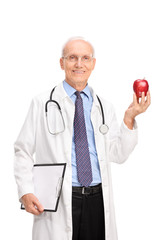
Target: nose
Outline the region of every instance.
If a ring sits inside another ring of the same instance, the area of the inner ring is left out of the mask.
[[[78,57],[77,61],[76,62],[76,67],[79,67],[79,69],[82,65],[81,57]]]

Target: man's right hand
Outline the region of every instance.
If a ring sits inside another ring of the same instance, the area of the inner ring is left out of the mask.
[[[23,195],[21,199],[24,206],[27,212],[31,213],[35,215],[37,215],[41,214],[44,210],[43,206],[41,205],[39,201],[35,196],[34,194],[30,193],[28,194]]]

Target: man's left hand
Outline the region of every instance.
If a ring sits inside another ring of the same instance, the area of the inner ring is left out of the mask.
[[[124,118],[124,122],[127,126],[129,129],[133,129],[134,121],[136,116],[146,111],[149,106],[151,102],[150,92],[148,90],[147,95],[145,99],[145,94],[143,91],[141,100],[139,103],[139,97],[138,99],[135,93],[134,93],[133,97],[133,101],[131,105],[128,108],[125,113]]]

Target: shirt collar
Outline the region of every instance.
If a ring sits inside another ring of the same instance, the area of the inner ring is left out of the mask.
[[[74,94],[76,90],[71,86],[64,80],[63,82],[63,86],[65,90],[69,97],[70,97]]]
[[[63,82],[63,86],[65,90],[69,97],[71,97],[76,91],[76,89],[75,89],[71,86],[64,80]],[[88,85],[88,83],[85,88],[83,90],[84,93],[89,99],[93,97],[92,96]]]

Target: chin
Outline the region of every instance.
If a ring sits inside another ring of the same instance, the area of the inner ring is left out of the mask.
[[[82,84],[83,83],[87,83],[87,80],[85,79],[83,79],[79,77],[80,78],[73,79],[73,82],[77,83],[81,83]]]

